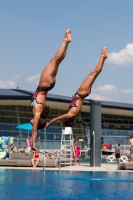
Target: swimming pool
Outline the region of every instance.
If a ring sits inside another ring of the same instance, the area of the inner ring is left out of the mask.
[[[46,200],[69,200],[74,199],[79,200],[112,200],[119,199],[124,200],[133,199],[133,173],[122,172],[91,172],[69,171],[51,171],[29,170],[20,170],[0,169],[0,199],[3,200]]]

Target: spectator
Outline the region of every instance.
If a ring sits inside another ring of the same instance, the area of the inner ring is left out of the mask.
[[[62,144],[61,149],[61,157],[66,157],[66,148],[65,144]]]
[[[37,150],[35,153],[34,151],[33,159],[31,159],[32,164],[33,168],[36,168],[39,162],[40,158],[40,154]]]
[[[20,153],[25,153],[26,147],[22,147],[21,151],[20,149],[19,152]]]
[[[6,153],[4,157],[0,159],[4,159],[9,160],[10,159],[9,154],[6,150]]]
[[[13,145],[12,145],[9,150],[9,153],[17,153],[18,151],[17,147]]]
[[[15,145],[13,148],[13,153],[17,153],[18,151],[17,147]]]
[[[13,153],[13,149],[14,145],[11,145],[9,151],[9,153]]]
[[[80,152],[81,149],[79,143],[76,147],[75,145],[75,150],[74,154],[75,158],[80,165],[79,159],[81,155],[81,150]]]
[[[46,154],[46,158],[51,159],[55,159],[56,158],[56,154],[53,152],[51,151]]]
[[[125,156],[125,150],[123,148],[122,151],[121,156]]]
[[[130,136],[130,140],[129,141],[131,146],[130,147],[130,155],[129,153],[130,163],[132,161],[133,157],[133,136]]]
[[[27,141],[27,152],[30,152],[31,151],[32,143],[32,138],[27,138],[26,143]]]
[[[129,153],[126,155],[129,159],[129,162],[132,162],[133,160],[133,153]]]
[[[73,137],[70,142],[70,144],[72,159],[74,157],[75,149],[74,144],[75,138]]]
[[[119,164],[120,152],[120,144],[117,144],[119,145],[115,147],[115,153],[116,159],[118,162]]]

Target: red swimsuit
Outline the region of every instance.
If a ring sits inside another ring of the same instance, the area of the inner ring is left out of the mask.
[[[90,93],[90,92],[84,95],[81,95],[77,92],[79,91],[77,91],[72,98],[72,100],[68,108],[69,111],[72,107],[76,107],[80,110],[82,109],[80,108],[76,105],[76,100],[77,102],[78,98],[82,98],[83,99],[89,95]]]
[[[39,154],[35,154],[35,158],[39,158]]]

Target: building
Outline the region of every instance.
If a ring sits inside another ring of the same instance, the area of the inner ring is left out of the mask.
[[[33,94],[33,92],[17,89],[0,89],[0,136],[10,136],[24,138],[31,137],[31,132],[16,129],[16,126],[24,123],[28,123],[33,116],[29,108],[30,101]],[[101,101],[101,110],[102,118],[101,125],[102,129],[101,136],[102,134],[101,141],[103,143],[115,144],[119,143],[124,144],[129,144],[129,136],[133,134],[133,104],[118,103],[114,102]],[[83,120],[83,123],[75,124],[73,128],[73,134],[76,140],[76,142],[80,144],[83,150],[87,149],[88,145],[90,141],[90,100],[85,98],[81,113],[76,117]],[[59,149],[60,145],[61,135],[62,129],[64,129],[64,125],[61,121],[60,123],[51,125],[49,128],[41,130],[39,133],[41,144],[41,149]],[[69,104],[72,98],[58,95],[47,94],[47,103],[50,107],[50,114],[47,120],[51,119],[58,115],[66,113]]]

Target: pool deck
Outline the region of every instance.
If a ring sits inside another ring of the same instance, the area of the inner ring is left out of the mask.
[[[118,168],[116,164],[102,164],[101,167],[90,167],[90,165],[88,164],[82,164],[80,165],[76,164],[78,165],[69,166],[65,166],[61,167],[60,170],[63,171],[89,171],[102,172],[100,171],[105,172],[131,172],[132,174],[133,170],[118,170]],[[14,167],[0,166],[0,170],[3,169],[15,169],[19,170],[17,169],[26,170],[43,170],[43,168],[41,167],[34,168],[32,167]],[[59,168],[51,167],[45,167],[46,172],[47,170],[51,170],[55,171],[55,170],[59,171],[59,169]]]

